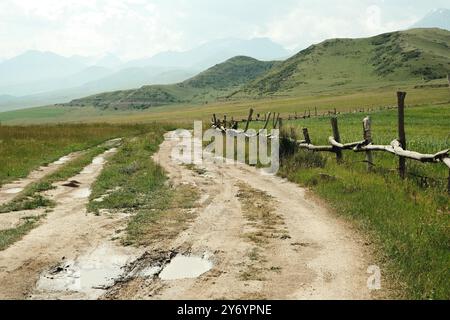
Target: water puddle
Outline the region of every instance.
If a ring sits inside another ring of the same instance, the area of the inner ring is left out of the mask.
[[[5,191],[4,192],[4,193],[9,194],[15,194],[19,193],[25,189],[23,188],[13,188],[9,189]]]
[[[89,197],[91,193],[91,189],[89,188],[81,188],[72,193],[73,198],[78,199],[88,198]]]
[[[98,156],[94,158],[92,162],[92,164],[97,165],[101,165],[105,163],[105,160],[103,156]]]
[[[196,278],[200,276],[213,268],[213,263],[209,260],[207,254],[202,257],[192,256],[176,255],[170,262],[160,273],[159,276],[162,280],[176,280],[181,279]]]
[[[64,156],[62,157],[58,160],[54,162],[54,164],[59,165],[64,164],[70,160],[71,158],[68,156]]]
[[[39,298],[41,294],[44,297],[54,292],[59,297],[65,297],[63,293],[67,295],[74,294],[78,297],[81,295],[90,299],[95,299],[101,296],[107,288],[113,285],[116,279],[120,278],[124,272],[124,267],[137,256],[123,248],[118,248],[110,244],[104,244],[96,249],[92,252],[75,260],[67,261],[41,275],[37,283],[34,298]]]

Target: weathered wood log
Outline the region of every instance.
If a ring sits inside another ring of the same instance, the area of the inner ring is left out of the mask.
[[[450,158],[446,157],[447,158],[443,158],[441,161],[445,164],[450,168]]]
[[[298,146],[303,149],[307,149],[311,151],[320,152],[330,152],[334,153],[335,151],[335,149],[331,146],[317,146],[310,144],[303,143],[299,143]]]
[[[441,151],[435,154],[422,154],[417,152],[405,150],[401,147],[400,143],[397,139],[391,142],[391,145],[372,145],[374,144],[362,145],[357,146],[353,149],[355,152],[376,151],[383,151],[387,152],[406,158],[423,162],[428,162],[433,163],[442,162],[446,163],[450,151],[449,149]]]
[[[362,145],[363,145],[367,142],[364,140],[345,144],[339,143],[341,142],[336,141],[334,137],[329,137],[329,139],[328,140],[331,145],[337,149],[346,150],[352,150],[356,147]]]

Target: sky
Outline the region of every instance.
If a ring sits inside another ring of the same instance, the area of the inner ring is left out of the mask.
[[[28,50],[50,51],[65,56],[79,55],[86,56],[99,56],[109,53],[114,54],[125,60],[151,56],[162,51],[183,51],[215,39],[228,38],[248,39],[258,37],[267,37],[293,51],[305,48],[310,45],[330,38],[343,37],[363,37],[401,29],[406,29],[433,9],[448,7],[448,0],[287,0],[83,0],[0,0],[0,59],[10,58]]]

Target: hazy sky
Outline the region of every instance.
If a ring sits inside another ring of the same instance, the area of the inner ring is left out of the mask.
[[[268,37],[292,50],[333,37],[355,37],[366,36],[408,27],[434,8],[448,7],[448,0],[341,0],[337,1],[325,0],[0,0],[0,58],[10,57],[30,49],[53,52],[64,55],[100,55],[110,52],[127,59],[149,56],[165,50],[185,50],[210,40],[231,37],[248,39],[254,37]]]

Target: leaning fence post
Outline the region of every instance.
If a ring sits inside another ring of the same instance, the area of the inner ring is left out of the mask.
[[[307,128],[304,128],[302,129],[304,138],[306,144],[311,144],[311,141],[308,130]]]
[[[404,122],[404,112],[406,92],[397,92],[398,102],[398,131],[399,141],[401,145],[401,147],[405,150],[407,149],[406,142],[406,138]],[[399,173],[401,178],[404,179],[406,176],[406,159],[403,157],[399,157]]]
[[[367,116],[363,121],[363,137],[364,139],[368,144],[372,142],[371,125],[371,121],[369,116]],[[370,151],[366,151],[366,155],[367,169],[370,171],[373,165],[373,159],[372,152]]]
[[[252,119],[252,117],[254,110],[252,108],[249,110],[249,114],[247,120],[247,121],[244,132],[247,132],[249,128],[249,125]]]
[[[333,136],[336,142],[340,143],[341,142],[340,137],[338,126],[338,122],[337,117],[332,117],[331,119],[331,123],[333,132]],[[336,158],[338,162],[341,162],[343,158],[342,152],[343,151],[338,148],[335,148]]]
[[[264,131],[267,127],[270,120],[271,114],[271,112],[268,112],[266,116],[266,119],[265,124],[263,129]]]

